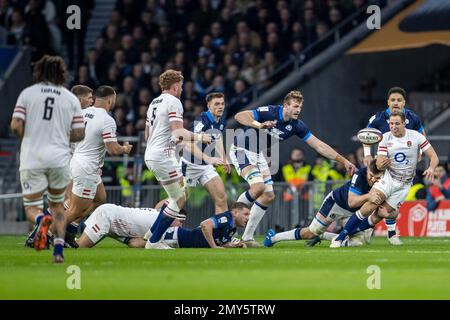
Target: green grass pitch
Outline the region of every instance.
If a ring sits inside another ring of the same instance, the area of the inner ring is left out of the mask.
[[[37,252],[23,246],[24,237],[10,236],[0,236],[0,299],[216,299],[412,299],[450,299],[450,239],[436,238],[421,239],[415,238],[403,238],[405,245],[401,247],[391,247],[384,238],[376,238],[371,245],[358,248],[329,249],[326,242],[314,248],[306,248],[303,242],[280,243],[272,248],[214,250],[210,249],[183,249],[167,251],[152,251],[127,248],[111,239],[106,239],[94,249],[65,250],[66,263],[62,265],[52,265],[50,251]],[[68,278],[67,268],[72,265],[79,266],[81,271],[80,280],[81,290],[69,290],[66,285]],[[380,267],[381,289],[368,290],[367,280],[372,274],[367,273],[367,268],[372,265]]]

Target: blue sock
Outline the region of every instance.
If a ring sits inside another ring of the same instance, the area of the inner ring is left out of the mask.
[[[155,243],[159,241],[164,233],[170,226],[175,219],[168,216],[164,213],[162,208],[157,219],[157,223],[155,222],[151,238],[148,240],[152,243]]]
[[[346,237],[348,235],[355,231],[356,229],[364,218],[365,217],[360,216],[359,210],[358,212],[352,215],[344,227],[344,228],[336,239],[338,241],[343,241]]]
[[[44,214],[39,214],[41,215],[36,216],[35,220],[35,224],[38,225],[39,225],[41,221],[44,216]]]
[[[59,238],[55,238],[54,241],[54,248],[53,255],[63,255],[63,251],[64,239]]]
[[[369,219],[370,218],[365,218],[365,220],[364,218],[356,229],[355,229],[353,233],[349,233],[350,236],[356,233],[366,230],[370,228],[373,228],[373,225],[370,224]]]
[[[396,223],[396,219],[385,219],[385,223],[388,230],[388,237],[390,238],[395,235],[396,235],[395,225]]]
[[[167,204],[165,204],[161,207],[160,212],[160,213],[154,223],[150,230],[152,233],[153,234],[156,229],[156,227],[159,223],[163,215],[160,214],[164,211],[163,210],[167,207]]]
[[[300,228],[296,228],[295,231],[295,238],[296,240],[300,240],[302,239],[301,236],[301,230]]]

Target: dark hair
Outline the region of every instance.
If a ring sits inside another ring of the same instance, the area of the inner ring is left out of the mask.
[[[369,164],[369,168],[368,166],[369,171],[373,174],[379,174],[383,172],[377,168],[376,163],[376,159],[373,159]]]
[[[250,207],[246,204],[242,202],[237,202],[233,204],[232,203],[231,210],[232,211],[236,209],[240,210],[245,209],[246,209],[250,210]]]
[[[397,93],[402,95],[405,100],[406,100],[406,92],[403,88],[399,87],[391,87],[393,88],[389,89],[388,94],[388,100],[391,95],[392,94]]]
[[[71,92],[78,97],[87,95],[93,92],[93,88],[92,90],[90,87],[82,85],[76,85],[72,87]]]
[[[33,76],[35,83],[43,82],[45,83],[49,83],[60,86],[66,82],[67,76],[67,70],[66,65],[63,59],[58,56],[54,56],[44,55],[40,60],[33,64],[34,67]]]
[[[402,120],[404,122],[406,121],[406,117],[404,113],[402,112],[398,112],[396,111],[391,113],[389,118],[396,116],[399,116]]]
[[[225,97],[223,93],[219,92],[211,92],[213,93],[209,93],[206,97],[206,99],[205,99],[208,104],[214,99],[217,98],[223,98]]]
[[[116,94],[115,90],[112,87],[108,86],[101,86],[96,90],[95,94],[96,98],[105,98]]]

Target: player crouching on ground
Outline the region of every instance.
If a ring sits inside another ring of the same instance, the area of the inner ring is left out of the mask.
[[[308,227],[304,228],[297,228],[289,231],[276,234],[272,229],[269,229],[263,242],[264,246],[269,247],[280,241],[297,240],[310,240],[307,244],[312,247],[322,239],[330,241],[338,235],[334,233],[325,232],[332,222],[339,218],[352,216],[370,198],[369,192],[372,186],[379,180],[384,171],[379,170],[376,165],[376,160],[372,160],[368,168],[362,168],[358,170],[346,184],[330,192],[325,199],[316,216]],[[351,246],[358,246],[363,245],[363,240],[359,238],[364,234],[357,229],[350,236],[356,235],[345,244]],[[365,224],[371,224],[366,218]],[[377,218],[379,213],[374,213]],[[376,222],[381,221],[380,217]],[[369,228],[373,227],[373,223]]]
[[[126,208],[110,204],[104,204],[95,210],[86,222],[86,227],[78,242],[79,248],[89,248],[94,246],[105,237],[109,236],[134,248],[144,248],[148,238],[152,236],[146,232],[154,225],[159,213],[159,209],[152,209]],[[242,241],[233,241],[233,237],[236,232],[236,227],[245,227],[249,218],[249,207],[245,204],[237,202],[233,205],[230,211],[212,217],[203,221],[200,226],[192,230],[181,228],[181,221],[177,219],[173,222],[171,226],[163,236],[165,244],[173,248],[241,248],[246,246]],[[183,210],[182,214],[187,214]]]

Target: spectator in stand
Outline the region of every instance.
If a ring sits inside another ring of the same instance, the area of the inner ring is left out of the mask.
[[[428,211],[433,211],[437,209],[441,200],[450,199],[450,179],[446,172],[444,165],[441,164],[436,167],[433,180],[431,184],[428,189],[427,196],[427,207]]]
[[[296,188],[298,188],[310,179],[311,172],[312,168],[309,164],[305,162],[303,149],[298,148],[292,149],[288,164],[284,165],[282,169],[283,180]]]

